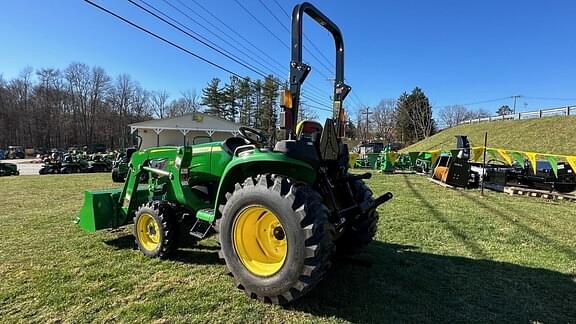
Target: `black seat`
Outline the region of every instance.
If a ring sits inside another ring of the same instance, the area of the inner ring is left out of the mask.
[[[317,168],[320,162],[316,147],[313,144],[313,143],[307,140],[282,140],[277,142],[273,150],[275,152],[279,152],[283,153],[292,158],[303,161],[309,163],[312,167]]]
[[[240,137],[230,137],[223,142],[222,145],[225,151],[227,152],[231,155],[233,155],[236,149],[240,146],[250,144],[248,141]]]

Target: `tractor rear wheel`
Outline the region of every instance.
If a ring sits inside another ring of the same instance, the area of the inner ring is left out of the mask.
[[[343,234],[336,241],[336,250],[339,255],[351,255],[359,252],[372,241],[377,231],[377,228],[379,216],[377,210],[374,210],[357,215],[355,219],[351,219],[344,230]],[[362,206],[370,206],[373,202],[373,193],[365,184],[362,180],[357,180],[352,184],[352,188],[356,202]]]
[[[168,206],[158,201],[152,201],[141,206],[135,213],[133,232],[138,249],[146,256],[150,257],[167,258],[176,248],[173,222],[171,210]]]
[[[235,278],[236,286],[243,290],[249,297],[270,303],[283,304],[290,302],[302,296],[323,278],[330,265],[330,259],[334,250],[330,230],[331,226],[328,220],[329,211],[323,203],[320,195],[309,186],[296,184],[288,179],[278,176],[260,175],[255,178],[248,178],[242,185],[236,184],[234,192],[227,194],[227,202],[219,208],[223,216],[217,221],[216,227],[221,247],[220,256],[225,260],[228,272]]]

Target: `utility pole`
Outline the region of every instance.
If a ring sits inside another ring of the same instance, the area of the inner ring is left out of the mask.
[[[523,97],[522,95],[515,95],[513,96],[509,97],[513,99],[513,114],[517,113],[516,112],[516,103],[517,99]]]
[[[368,110],[371,108],[367,107],[364,109],[366,110],[361,113],[366,115],[366,120],[365,137],[365,141],[368,137],[369,125],[369,115],[373,113]]]

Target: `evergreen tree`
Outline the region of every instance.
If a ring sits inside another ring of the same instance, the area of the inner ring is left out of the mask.
[[[251,91],[252,89],[250,85],[251,80],[248,78],[239,81],[238,88],[238,95],[241,102],[240,105],[240,124],[249,126],[252,125],[251,122],[253,104]]]
[[[235,76],[230,76],[230,83],[226,84],[223,91],[223,98],[224,102],[223,109],[223,117],[229,121],[236,122],[236,118],[238,111],[238,102],[237,104],[238,96],[239,78]]]
[[[254,103],[254,110],[252,116],[252,120],[250,121],[250,125],[258,129],[262,129],[262,120],[260,117],[262,109],[262,88],[263,88],[261,80],[257,80],[252,84],[251,91],[251,99]]]
[[[274,129],[276,128],[277,116],[277,96],[279,88],[279,81],[272,76],[267,76],[264,81],[262,86],[261,107],[259,114],[259,119],[261,122],[260,129],[266,132],[270,135],[274,135]]]
[[[223,102],[224,96],[219,87],[220,79],[214,78],[208,83],[207,87],[202,90],[202,104],[207,107],[206,112],[207,114],[219,117],[223,117],[224,114],[223,109]]]
[[[408,95],[407,93],[403,93],[397,101],[396,112],[396,128],[397,134],[403,143],[412,143],[428,137],[436,131],[436,126],[432,116],[432,108],[427,97],[421,89],[417,87]]]

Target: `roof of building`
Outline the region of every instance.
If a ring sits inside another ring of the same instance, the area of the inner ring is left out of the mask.
[[[164,130],[169,129],[173,130],[202,131],[225,132],[237,132],[241,124],[233,122],[217,117],[201,113],[191,113],[172,118],[156,119],[135,123],[129,125],[133,131],[137,129],[153,129]]]

